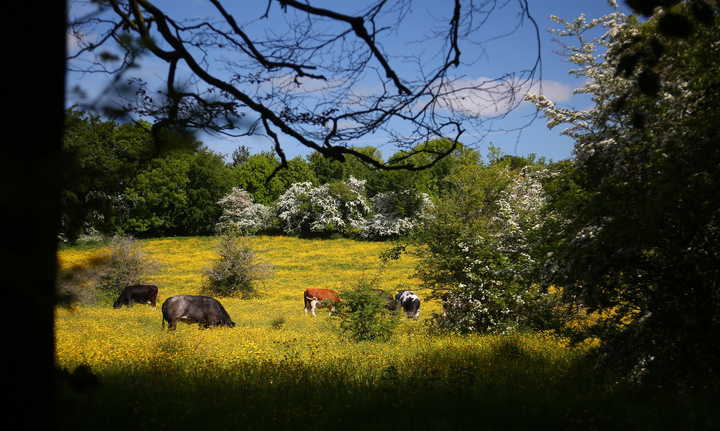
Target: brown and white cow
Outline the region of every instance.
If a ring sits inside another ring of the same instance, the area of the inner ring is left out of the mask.
[[[304,291],[304,294],[305,314],[307,314],[309,309],[313,316],[316,316],[315,309],[328,307],[330,309],[329,316],[334,310],[336,304],[340,303],[340,299],[338,295],[335,291],[327,289],[315,289],[311,288]],[[324,300],[326,304],[322,304]]]

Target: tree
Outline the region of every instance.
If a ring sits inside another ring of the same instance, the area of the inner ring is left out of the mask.
[[[262,153],[250,156],[245,163],[234,168],[235,182],[239,188],[246,190],[252,197],[255,202],[265,205],[269,205],[276,200],[286,189],[279,178],[273,174],[280,163],[273,153],[267,152],[260,152]]]
[[[334,159],[319,152],[314,151],[307,155],[307,158],[310,168],[314,173],[320,184],[325,184],[334,181],[341,181],[346,179],[345,164],[350,158],[346,158],[344,163]]]
[[[88,114],[78,111],[76,107],[71,107],[65,111],[65,130],[62,149],[64,165],[63,174],[63,212],[61,234],[73,243],[78,235],[92,229],[105,233],[113,233],[117,228],[121,193],[137,172],[158,152],[151,135],[149,123],[141,121],[138,125],[128,124],[119,125],[114,120],[102,121],[99,115]]]
[[[157,144],[151,131],[151,124],[144,122],[119,124],[113,120],[102,121],[99,115],[83,113],[73,107],[66,110],[66,128],[63,141],[63,156],[66,163],[63,172],[63,213],[61,235],[70,242],[75,242],[79,234],[97,232],[108,235],[128,232],[141,235],[204,234],[212,232],[221,211],[214,203],[229,191],[232,181],[231,172],[220,155],[200,147],[200,143],[193,139],[185,139],[186,148],[174,148]]]
[[[272,219],[272,209],[261,204],[254,204],[251,196],[245,191],[239,188],[233,187],[231,193],[221,199],[217,203],[220,208],[222,208],[222,213],[216,225],[216,230],[225,235],[245,235],[253,232],[265,230],[270,226]]]
[[[233,151],[232,158],[231,167],[242,165],[247,162],[251,155],[250,153],[250,149],[244,145],[240,145],[237,149]]]
[[[446,179],[450,186],[448,191],[438,199],[434,208],[412,239],[418,243],[420,262],[416,269],[416,276],[439,297],[449,291],[454,311],[445,317],[436,316],[434,323],[437,328],[461,332],[480,332],[501,333],[534,326],[538,313],[547,304],[530,281],[535,262],[531,256],[531,236],[541,223],[540,216],[546,197],[540,181],[549,174],[547,170],[533,170],[528,167],[521,170],[510,170],[507,163],[498,163],[487,166],[467,162],[458,165]]]
[[[344,163],[313,150],[307,157],[309,167],[315,174],[318,180],[318,184],[323,184],[338,181],[347,181],[351,176],[360,180],[365,180],[372,184],[377,173],[373,167],[355,156],[350,155],[345,158]],[[370,146],[358,147],[360,146],[353,146],[354,150],[366,155],[381,163],[383,161],[381,153],[377,148]]]
[[[308,182],[294,184],[281,196],[276,205],[276,212],[283,229],[286,233],[297,232],[307,232],[356,234],[360,232],[370,211],[364,193],[365,182],[351,177],[347,182],[338,181],[316,187]]]
[[[432,154],[440,154],[455,146],[451,153],[428,169],[418,170],[411,169],[407,172],[403,171],[380,171],[371,185],[371,195],[382,192],[401,192],[405,190],[428,194],[434,199],[440,196],[446,189],[445,177],[452,171],[453,167],[464,161],[470,163],[480,163],[480,154],[461,143],[455,143],[446,139],[434,139],[419,145],[415,148],[426,152],[412,154],[405,151],[399,151],[391,156],[387,163],[394,165],[407,165],[413,167],[423,166],[429,164],[433,158]]]
[[[221,208],[216,205],[217,201],[230,192],[233,179],[231,170],[225,163],[222,155],[207,149],[202,148],[191,157],[187,174],[188,182],[186,190],[186,205],[181,208],[180,215],[177,225],[177,233],[183,235],[207,235],[214,232],[216,223],[222,212]]]
[[[287,161],[287,167],[281,171],[277,173],[276,177],[279,179],[282,184],[283,191],[288,189],[292,184],[300,182],[309,182],[313,184],[320,184],[316,176],[305,159],[297,155],[295,158]]]
[[[637,378],[664,380],[692,384],[718,382],[719,347],[716,340],[720,337],[720,231],[717,224],[720,211],[720,150],[718,146],[720,115],[716,70],[720,70],[720,8],[717,2],[681,1],[655,12],[645,24],[616,12],[589,22],[582,17],[570,22],[555,18],[564,28],[554,33],[581,41],[578,47],[564,45],[568,60],[578,66],[572,73],[589,79],[578,92],[591,94],[596,106],[587,112],[559,108],[542,96],[530,97],[544,111],[550,128],[566,122],[572,125],[563,132],[576,140],[573,165],[556,185],[552,205],[562,221],[548,226],[545,238],[543,281],[563,288],[565,298],[577,297],[591,309],[613,310],[587,335],[600,337],[597,366],[607,366]],[[667,16],[689,24],[682,34],[667,33]],[[597,26],[608,27],[607,33],[596,41],[585,40],[584,33]],[[698,17],[697,8],[708,12]]]
[[[166,128],[178,132],[197,129],[236,136],[262,133],[272,140],[281,163],[277,168],[288,166],[281,143],[281,136],[342,162],[349,154],[378,169],[423,169],[455,151],[459,137],[469,128],[476,137],[495,130],[493,124],[522,103],[521,97],[536,81],[540,57],[528,59],[528,66],[477,82],[462,78],[465,68],[472,67],[487,50],[476,48],[514,33],[527,21],[536,35],[538,29],[528,10],[527,1],[463,3],[459,0],[427,6],[439,25],[422,34],[405,22],[412,17],[411,0],[377,0],[349,8],[360,11],[346,13],[347,4],[331,10],[292,0],[270,1],[256,20],[244,22],[248,7],[213,0],[204,20],[177,18],[171,9],[164,10],[147,0],[87,2],[98,9],[90,13],[70,14],[68,25],[80,48],[69,58],[69,70],[84,73],[109,73],[117,83],[128,81],[127,91],[115,100],[125,113],[154,117],[156,137]],[[422,153],[430,157],[426,165],[386,164],[346,144],[379,131],[387,134],[390,142],[407,151],[407,156]],[[163,88],[156,90],[132,73],[143,57],[149,55],[166,63]],[[518,26],[495,33],[483,34],[492,13],[517,12]],[[416,149],[416,145],[441,136],[454,144],[439,152]],[[417,44],[397,46],[393,37],[407,32]],[[400,63],[412,64],[409,72],[400,75]]]
[[[379,193],[370,198],[370,214],[363,225],[361,232],[361,238],[395,238],[411,234],[417,226],[421,224],[428,214],[433,205],[428,195],[423,193],[416,193],[409,190],[404,190],[395,192]]]
[[[264,205],[270,205],[280,197],[292,184],[302,182],[309,182],[313,184],[318,184],[318,179],[310,166],[303,158],[299,156],[287,161],[285,169],[276,173],[276,168],[282,165],[280,161],[273,152],[263,152],[250,156],[245,163],[234,167],[236,182],[239,187],[251,194],[255,202]]]
[[[144,233],[153,236],[164,236],[178,225],[181,208],[187,205],[187,194],[185,190],[188,183],[187,173],[190,161],[188,156],[170,155],[164,158],[157,158],[150,161],[148,166],[137,174],[123,191],[122,200],[127,206],[128,213],[122,217],[122,227],[125,232]]]

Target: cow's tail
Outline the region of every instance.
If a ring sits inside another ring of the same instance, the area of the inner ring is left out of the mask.
[[[162,319],[161,322],[161,326],[163,331],[164,331],[165,325],[165,317],[164,315],[160,318]]]

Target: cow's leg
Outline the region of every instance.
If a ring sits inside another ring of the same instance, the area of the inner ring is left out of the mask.
[[[311,312],[313,316],[317,316],[316,315],[315,311],[319,302],[318,300],[314,299],[312,299],[311,302]]]

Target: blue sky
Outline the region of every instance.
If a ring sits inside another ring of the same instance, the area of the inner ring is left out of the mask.
[[[542,58],[542,89],[544,94],[559,105],[588,110],[592,105],[588,96],[572,96],[572,90],[582,84],[567,72],[573,67],[552,51],[560,47],[550,40],[554,37],[545,30],[558,27],[549,17],[554,15],[571,20],[584,13],[588,20],[613,12],[605,0],[528,0],[529,11],[540,29],[540,47]],[[485,44],[463,48],[462,54],[467,63],[455,72],[464,81],[476,81],[529,67],[534,61],[538,47],[534,28],[528,23],[513,36]],[[525,155],[533,153],[556,161],[570,157],[573,146],[572,140],[559,134],[563,126],[548,131],[543,118],[537,118],[532,124],[517,132],[488,134],[478,141],[475,136],[467,135],[461,141],[472,141],[485,155],[487,143],[491,143],[507,154]],[[446,3],[435,0],[414,1],[403,25],[404,31],[383,41],[388,51],[421,53],[426,58],[434,51],[432,42],[420,39],[439,23],[432,19],[445,12],[436,8]],[[272,143],[265,137],[219,138],[199,133],[198,137],[210,148],[220,153],[229,154],[240,145],[250,147],[253,153],[272,150]],[[176,17],[203,19],[211,15],[213,9],[207,0],[166,0],[153,2]],[[507,28],[516,24],[517,0],[509,0],[504,8],[497,7],[485,25],[487,32],[478,36],[489,38],[505,33]],[[69,90],[79,85],[93,98],[109,84],[109,78],[101,74],[86,74],[68,73],[67,86]],[[248,22],[263,15],[267,7],[267,1],[225,1],[225,5],[233,15]],[[163,75],[163,63],[149,57],[141,58],[142,68],[134,71],[146,80],[160,82],[158,77]],[[511,129],[526,123],[533,110],[530,106],[523,106],[496,124],[494,128]],[[385,158],[395,152],[383,135],[369,136],[349,144],[362,146],[371,145],[379,148]],[[310,152],[307,148],[287,137],[281,137],[281,142],[288,157],[303,156]],[[413,73],[401,61],[392,65],[401,75]],[[364,2],[359,1],[344,3],[342,13],[353,13],[352,8]],[[337,2],[310,1],[314,5],[336,8]],[[275,1],[271,10],[271,18],[282,14]],[[80,14],[84,11],[79,4],[71,3],[71,11]],[[70,91],[67,100],[69,106],[79,100]],[[620,2],[620,11],[629,15],[630,9]],[[69,52],[73,53],[74,41],[69,38]],[[267,20],[257,22],[266,26]]]

